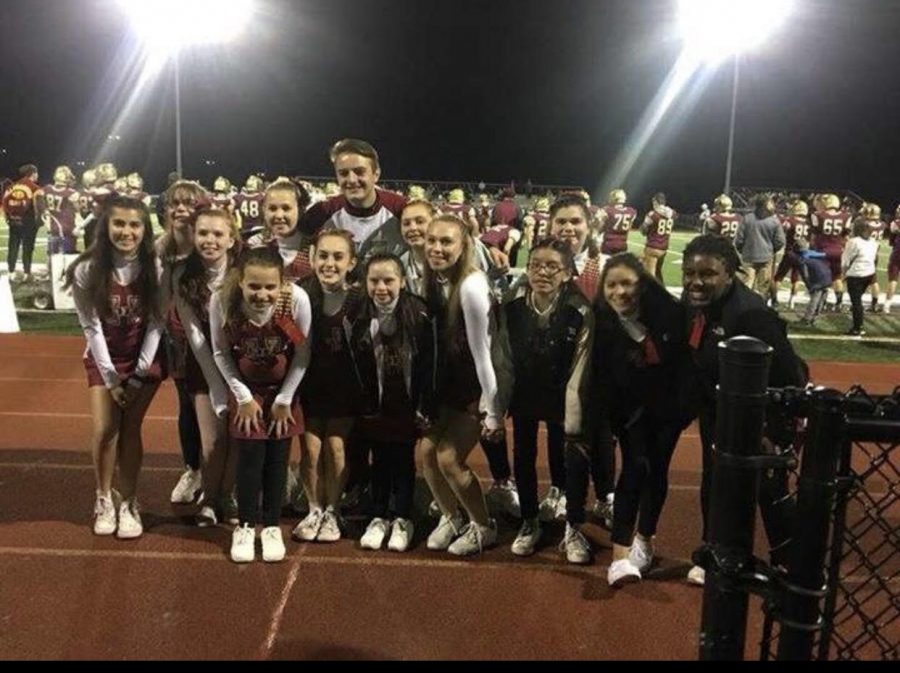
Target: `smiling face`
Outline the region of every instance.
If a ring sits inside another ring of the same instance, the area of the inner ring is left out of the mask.
[[[109,239],[116,251],[127,257],[135,255],[138,251],[145,234],[145,227],[140,211],[136,209],[113,207],[109,213],[108,224]]]
[[[705,254],[697,254],[684,257],[683,268],[683,285],[685,296],[692,307],[706,307],[724,295],[733,281],[726,268],[725,262],[717,256]]]
[[[349,243],[343,236],[325,235],[320,237],[316,245],[315,256],[313,262],[314,270],[321,285],[326,289],[335,290],[343,287],[348,273],[356,266],[356,259]]]
[[[282,282],[281,270],[275,267],[252,264],[248,264],[245,268],[240,282],[240,286],[245,304],[255,311],[261,311],[272,305],[277,301],[280,294]]]
[[[227,219],[219,215],[207,215],[201,214],[197,219],[195,226],[194,245],[204,262],[214,264],[226,256],[228,251],[234,246],[235,242],[231,226]]]
[[[611,308],[619,315],[630,315],[637,311],[640,293],[640,278],[634,270],[624,265],[620,265],[609,269],[606,273],[602,290],[604,298]]]
[[[424,204],[413,204],[404,209],[401,216],[401,234],[408,245],[413,248],[420,249],[424,248],[428,227],[433,217],[428,207]]]
[[[173,230],[182,231],[186,230],[191,223],[194,217],[198,203],[196,196],[186,189],[181,188],[176,190],[171,199],[167,200],[165,209],[166,219]]]
[[[370,263],[366,277],[368,294],[375,304],[382,307],[389,306],[398,299],[403,283],[403,275],[397,263],[391,260]]]
[[[296,192],[292,189],[272,189],[267,192],[264,203],[264,213],[265,223],[269,231],[277,238],[284,238],[290,236],[296,228],[299,218],[299,210]]]
[[[529,259],[527,270],[527,276],[530,288],[535,295],[554,296],[560,288],[570,277],[570,271],[566,268],[565,261],[561,253],[550,248],[537,248],[532,253]]]
[[[456,265],[463,253],[463,238],[464,234],[460,226],[453,223],[441,220],[431,222],[427,232],[425,246],[426,258],[430,268],[434,271],[440,273],[449,271]]]
[[[335,174],[342,193],[350,204],[355,207],[364,208],[372,206],[376,200],[375,186],[380,176],[380,170],[375,168],[372,160],[361,155],[350,153],[345,153],[337,156],[334,161]]]
[[[579,254],[584,247],[588,234],[588,223],[585,213],[585,209],[574,205],[561,208],[554,213],[550,226],[551,235],[569,243],[573,254]]]

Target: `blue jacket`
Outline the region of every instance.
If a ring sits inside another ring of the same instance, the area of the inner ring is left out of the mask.
[[[800,260],[800,273],[809,292],[825,289],[831,285],[833,280],[830,266],[825,259],[825,253],[809,249],[797,253]]]

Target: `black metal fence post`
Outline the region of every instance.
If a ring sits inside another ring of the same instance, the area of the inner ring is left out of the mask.
[[[825,563],[833,520],[837,473],[845,438],[846,419],[843,408],[843,396],[837,391],[828,390],[816,392],[811,409],[798,489],[795,529],[788,562],[788,575],[784,587],[785,592],[777,659],[798,661],[811,659],[815,640],[821,624],[820,607],[824,595]]]
[[[744,655],[749,592],[737,579],[754,567],[753,545],[759,476],[758,468],[745,459],[760,455],[767,401],[767,389],[772,349],[761,341],[748,337],[736,337],[720,344],[719,357],[720,372],[717,402],[716,450],[709,511],[709,537],[706,549],[706,577],[702,612],[699,656],[701,660],[742,660]]]

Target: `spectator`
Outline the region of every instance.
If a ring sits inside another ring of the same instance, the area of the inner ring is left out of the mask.
[[[825,253],[810,249],[808,240],[800,238],[795,240],[795,248],[800,272],[810,297],[808,306],[803,316],[799,322],[804,325],[812,326],[824,307],[828,289],[833,281],[830,267],[826,260]]]
[[[36,215],[35,197],[40,188],[38,184],[38,168],[32,164],[26,164],[19,168],[19,179],[2,194],[2,213],[7,221],[9,228],[8,267],[10,274],[15,273],[20,246],[22,250],[22,258],[24,270],[24,278],[16,272],[16,280],[30,280],[32,260],[37,230],[39,225]]]
[[[775,215],[775,205],[772,196],[762,194],[755,196],[754,211],[745,215],[735,238],[735,247],[741,254],[747,273],[746,285],[765,298],[768,294],[772,270],[772,266],[775,254],[785,247],[785,237],[783,228]]]
[[[852,326],[847,334],[851,336],[861,336],[865,334],[863,327],[864,313],[862,297],[866,289],[875,279],[878,241],[872,238],[872,231],[867,222],[861,218],[854,222],[852,231],[853,235],[848,242],[844,250],[841,260],[842,273],[846,278],[852,309]]]

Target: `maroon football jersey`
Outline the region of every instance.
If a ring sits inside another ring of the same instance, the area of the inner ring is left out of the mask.
[[[739,215],[732,213],[714,213],[710,219],[709,225],[710,233],[714,233],[728,238],[734,242],[741,219]]]
[[[670,239],[674,224],[675,213],[671,210],[669,218],[664,214],[654,210],[647,214],[651,221],[647,230],[647,247],[659,250],[668,250]]]
[[[786,218],[783,225],[785,233],[786,245],[786,249],[796,249],[796,245],[797,239],[802,238],[809,241],[811,232],[809,220],[803,216],[795,216],[793,215]]]
[[[539,240],[548,236],[550,231],[549,224],[550,221],[549,214],[535,211],[531,215],[534,219],[535,223],[534,228],[534,232],[535,240]]]
[[[442,213],[452,215],[458,217],[468,224],[469,217],[473,211],[472,207],[466,204],[451,204],[447,203],[441,207]]]
[[[887,232],[888,241],[894,252],[900,253],[900,219],[896,219],[890,223]]]
[[[637,213],[635,209],[627,206],[613,205],[602,209],[605,219],[605,226],[603,234],[603,241],[601,251],[605,254],[614,254],[627,251],[627,237],[633,226]]]
[[[69,187],[59,187],[51,184],[43,187],[43,211],[49,215],[50,220],[49,227],[51,235],[62,237],[71,236],[76,224],[76,208],[71,199],[77,192]]]
[[[503,251],[508,241],[510,232],[514,228],[509,225],[493,225],[480,236],[482,242],[489,247],[497,248]]]
[[[826,211],[817,211],[812,215],[811,228],[814,239],[812,245],[814,249],[833,256],[840,254],[843,249],[846,236],[850,229],[852,217],[847,211]]]
[[[263,209],[264,194],[260,193],[248,193],[241,191],[234,199],[235,209],[241,214],[242,224],[242,232],[246,233],[263,226],[263,217],[262,213]]]
[[[881,241],[885,238],[887,227],[887,223],[880,221],[869,221],[869,225],[871,232],[871,240]]]
[[[215,209],[231,211],[234,206],[234,202],[229,194],[216,193],[211,196],[210,202],[213,208]]]

